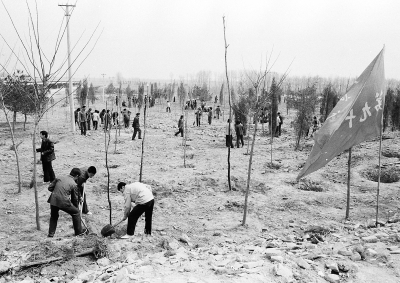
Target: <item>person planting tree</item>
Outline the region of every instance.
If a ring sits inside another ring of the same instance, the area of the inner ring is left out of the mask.
[[[89,211],[88,206],[86,200],[86,194],[84,191],[84,186],[86,182],[88,179],[94,177],[97,171],[95,166],[91,166],[87,168],[80,168],[81,174],[78,178],[77,180],[77,184],[79,191],[79,195],[82,200],[82,213],[85,214],[93,214]]]
[[[49,226],[48,237],[53,237],[56,231],[59,214],[59,209],[71,215],[75,234],[76,236],[80,235],[84,235],[88,233],[87,229],[83,230],[81,223],[81,216],[78,208],[78,204],[80,201],[78,192],[78,188],[76,182],[81,174],[81,170],[77,168],[73,168],[68,176],[63,176],[54,180],[50,185],[48,189],[51,193],[47,203],[50,203],[50,221]]]
[[[124,213],[122,221],[126,220],[128,217],[127,234],[121,237],[123,239],[128,239],[134,235],[136,223],[140,216],[145,212],[145,227],[144,234],[151,235],[152,223],[152,216],[154,205],[154,195],[153,197],[151,186],[140,182],[135,182],[127,185],[126,183],[120,182],[117,186],[118,191],[120,191],[124,196]],[[132,209],[132,203],[135,203],[135,205]]]

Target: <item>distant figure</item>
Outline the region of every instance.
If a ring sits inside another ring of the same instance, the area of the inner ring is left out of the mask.
[[[80,125],[81,135],[85,135],[86,137],[86,118],[85,107],[87,106],[82,106],[81,110],[78,114],[78,121]]]
[[[216,111],[215,109],[215,113],[218,120],[221,112],[220,106],[217,106]]]
[[[106,113],[106,110],[104,109],[100,112],[100,116],[99,114],[101,120],[101,124],[104,124],[104,117]]]
[[[233,136],[232,138],[233,132],[233,128],[231,122],[230,124],[230,119],[228,119],[226,127],[226,147],[229,147],[234,148],[233,143]]]
[[[74,112],[75,123],[77,124],[79,129],[80,129],[80,125],[78,121],[78,117],[80,110],[80,108],[77,108]]]
[[[112,117],[113,123],[114,126],[118,126],[119,123],[118,118],[118,111],[117,113],[116,111],[112,113]]]
[[[200,126],[202,112],[200,106],[195,113],[196,122],[196,126]]]
[[[282,122],[283,124],[282,118],[280,114],[280,112],[278,112],[277,115],[275,136],[277,137],[281,136],[281,128]]]
[[[92,114],[91,109],[90,107],[86,113],[86,114],[87,130],[91,130]]]
[[[128,114],[128,112],[125,108],[122,112],[123,115],[124,127],[127,128],[129,127],[129,119],[130,121]]]
[[[167,101],[167,105],[166,112],[172,113],[171,112],[171,110],[170,103],[171,102]]]
[[[175,133],[175,137],[176,136],[180,133],[181,133],[181,137],[183,137],[184,121],[184,117],[185,116],[181,115],[179,120],[178,123],[178,132]]]
[[[212,122],[213,113],[212,108],[213,107],[209,107],[208,114],[208,122],[210,126]]]
[[[112,130],[111,129],[111,117],[110,110],[107,110],[105,115],[104,116],[104,131]]]
[[[312,138],[313,136],[313,135],[318,129],[318,121],[316,116],[314,116],[313,118],[312,127],[313,125],[313,130],[311,136]]]
[[[92,116],[93,124],[93,129],[96,130],[97,130],[98,126],[98,123],[100,119],[99,113],[98,109],[97,111],[96,109]]]
[[[218,102],[218,98],[216,94],[214,103],[216,104]]]
[[[241,122],[240,121],[236,121],[235,129],[237,141],[237,146],[239,149],[240,141],[242,145],[242,147],[244,146],[243,135],[243,126]]]
[[[140,112],[139,114],[138,112],[133,120],[133,122],[132,127],[134,128],[133,137],[132,135],[132,140],[135,140],[136,135],[138,132],[138,139],[141,139],[141,131],[139,121]]]
[[[54,143],[49,139],[48,138],[48,133],[45,131],[41,131],[40,134],[42,140],[41,147],[37,149],[36,148],[36,152],[40,152],[41,154],[40,160],[42,161],[42,165],[44,177],[44,182],[51,182],[55,179],[55,175],[52,166],[52,161],[55,160],[54,145]]]

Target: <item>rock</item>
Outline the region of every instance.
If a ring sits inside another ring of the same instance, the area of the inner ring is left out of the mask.
[[[400,254],[400,249],[396,249],[398,250],[394,250],[390,251],[390,254]]]
[[[347,272],[351,270],[351,268],[349,264],[343,261],[344,262],[339,262],[338,265],[339,271],[342,272]]]
[[[277,241],[273,240],[274,241],[269,242],[266,244],[266,248],[277,248],[279,247],[279,243]]]
[[[362,237],[362,240],[367,243],[376,243],[378,242],[378,238],[374,235],[370,235],[372,236]]]
[[[24,278],[25,279],[19,282],[20,283],[34,283],[34,279],[33,279],[28,276]]]
[[[336,262],[330,261],[325,263],[325,267],[331,270],[336,273],[340,273],[339,272],[338,264]]]
[[[388,238],[389,236],[388,234],[383,232],[378,232],[380,233],[375,233],[377,234],[373,235],[379,239],[381,239]]]
[[[94,281],[94,280],[96,276],[95,272],[93,271],[85,271],[87,272],[80,273],[77,278],[78,279],[83,280],[81,281],[87,282]]]
[[[122,283],[126,283],[130,282],[130,278],[128,277],[128,273],[129,274],[127,269],[125,268],[120,269],[117,273],[117,275],[114,282]]]
[[[101,258],[97,260],[97,264],[100,266],[104,267],[109,265],[110,264],[110,260],[108,258],[104,257],[105,258]]]
[[[0,274],[3,273],[7,272],[10,269],[11,265],[9,262],[5,261],[0,261]]]
[[[174,240],[168,242],[170,248],[174,250],[178,249],[180,247],[179,243],[176,239],[172,239]]]
[[[303,268],[304,269],[310,269],[310,267],[311,267],[307,261],[301,258],[297,258],[296,260],[295,258],[295,261],[299,267]]]
[[[353,254],[352,251],[350,251],[346,249],[342,249],[338,251],[338,254],[345,256],[351,256]]]
[[[377,254],[378,253],[374,250],[370,248],[367,248],[365,251],[366,255],[368,256],[375,257]]]
[[[278,249],[274,248],[269,248],[265,250],[265,255],[268,259],[269,258],[272,256],[278,256],[282,255],[282,251]]]
[[[333,274],[326,274],[324,277],[325,280],[332,283],[338,283],[340,282],[340,278],[339,275]]]
[[[360,261],[362,259],[360,254],[358,253],[354,253],[353,255],[352,253],[351,260],[354,261]]]
[[[278,276],[282,277],[285,281],[286,282],[292,282],[294,281],[293,274],[292,270],[289,268],[281,264],[277,264],[279,265],[275,265],[273,269],[273,273],[277,276]]]
[[[117,243],[113,243],[108,246],[109,256],[110,259],[113,260],[117,260],[121,255],[121,246]]]
[[[126,262],[130,264],[135,262],[135,261],[139,259],[138,254],[135,252],[130,252],[126,254]]]
[[[283,257],[281,256],[271,256],[270,260],[273,262],[283,263]]]
[[[189,244],[190,239],[187,235],[183,233],[179,239],[181,242]]]
[[[243,268],[250,269],[255,268],[261,266],[263,266],[264,262],[265,261],[261,260],[259,261],[253,262],[249,262],[243,263]]]

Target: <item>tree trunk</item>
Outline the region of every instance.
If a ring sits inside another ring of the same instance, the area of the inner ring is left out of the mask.
[[[13,121],[12,128],[13,132],[15,132],[16,118],[17,112],[15,111],[13,111]]]
[[[32,179],[34,191],[35,204],[36,214],[36,220],[37,230],[41,230],[40,220],[39,205],[38,197],[37,182],[37,177],[36,179],[37,173],[37,167],[36,146],[36,135],[39,122],[38,121],[38,114],[35,114],[34,123],[34,129],[32,139],[32,146],[34,159],[33,170],[33,174]]]
[[[24,131],[26,131],[26,126],[27,118],[27,114],[24,113]]]
[[[255,124],[255,128],[254,130],[252,143],[250,153],[249,163],[248,168],[248,172],[247,185],[245,197],[244,211],[242,225],[243,227],[246,223],[247,213],[248,201],[248,197],[250,189],[251,176],[252,162],[253,155],[255,142],[257,130],[258,123],[258,119],[256,119]]]
[[[18,193],[21,193],[21,174],[19,160],[18,150],[17,146],[18,146],[15,141],[15,137],[13,127],[10,122],[8,118],[8,117],[4,103],[2,108],[7,122],[9,127],[11,138],[16,159],[17,166],[18,182]]]
[[[140,169],[139,182],[142,182],[142,171],[143,167],[144,149],[145,138],[146,128],[146,114],[147,104],[145,101],[144,110],[144,127],[142,141],[141,161],[140,165]]]
[[[231,131],[230,133],[231,125],[231,117],[232,119],[231,110],[231,94],[229,81],[227,65],[227,50],[228,46],[226,42],[225,27],[225,17],[223,17],[224,36],[225,48],[225,70],[227,82],[228,95],[229,101],[229,123],[228,128],[229,126],[228,135],[230,139]],[[228,164],[228,186],[230,191],[232,190],[231,181],[230,170],[231,172],[230,160],[231,148],[230,144],[233,141],[229,141],[228,152],[227,162]]]
[[[105,130],[104,128],[105,139],[104,143],[105,147],[105,162],[107,173],[107,193],[109,208],[110,212],[109,217],[109,222],[111,226],[112,224],[112,206],[110,198],[110,175],[108,163],[108,150],[111,137],[110,135],[111,131],[112,130],[108,130],[109,125],[108,127],[105,122]],[[107,108],[107,101],[106,103],[106,110]],[[111,118],[110,121],[107,123],[111,123]],[[108,135],[108,140],[107,138]]]

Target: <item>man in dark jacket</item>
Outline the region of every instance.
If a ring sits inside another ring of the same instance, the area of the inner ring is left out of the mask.
[[[48,139],[48,133],[45,131],[41,131],[40,133],[42,141],[41,146],[40,148],[36,149],[36,152],[40,152],[41,154],[40,160],[42,161],[42,165],[44,177],[44,182],[51,182],[55,179],[55,175],[52,166],[52,161],[55,160],[54,145],[54,143]]]
[[[75,235],[80,235],[85,234],[89,231],[87,229],[83,231],[81,223],[81,218],[80,213],[78,207],[79,198],[78,197],[78,191],[76,182],[81,173],[80,169],[76,168],[71,170],[69,175],[58,178],[53,181],[48,188],[51,194],[48,200],[50,204],[51,213],[49,227],[48,237],[54,237],[57,226],[59,215],[59,209],[71,215],[74,229]]]
[[[184,117],[185,116],[181,115],[179,120],[178,123],[178,132],[175,133],[175,137],[176,136],[180,133],[181,133],[181,137],[183,137],[184,121]]]
[[[236,121],[235,129],[237,140],[237,146],[239,149],[240,141],[242,145],[242,147],[244,146],[243,137],[243,126],[241,122],[240,121]]]
[[[81,174],[78,178],[76,183],[79,191],[79,195],[83,202],[82,203],[82,213],[85,214],[92,214],[89,210],[87,205],[86,198],[86,193],[84,193],[84,184],[88,179],[93,177],[96,173],[97,172],[96,167],[92,166],[91,166],[87,168],[80,168]]]
[[[133,118],[133,122],[132,127],[134,128],[133,137],[132,135],[132,140],[135,140],[136,135],[138,132],[138,139],[141,139],[141,131],[139,121],[139,117],[140,113],[137,113],[134,119]]]

